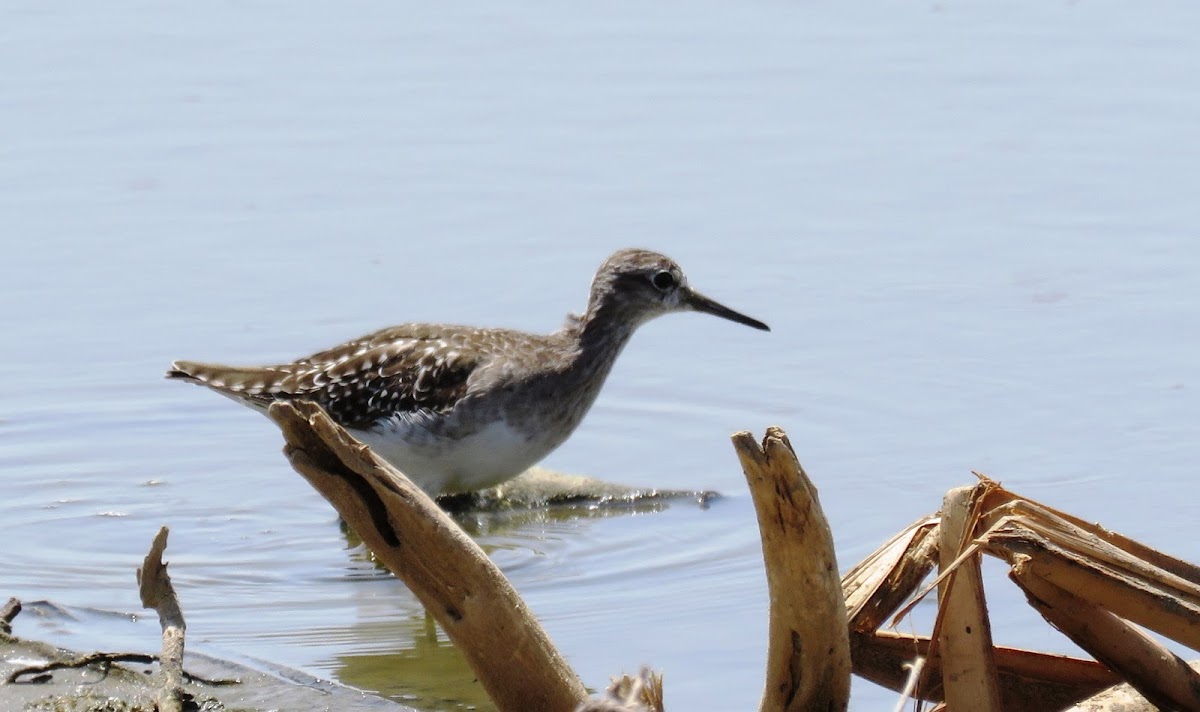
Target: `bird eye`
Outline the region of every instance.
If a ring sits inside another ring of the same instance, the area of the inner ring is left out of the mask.
[[[665,292],[670,290],[677,286],[677,281],[674,275],[669,270],[663,270],[656,273],[651,279],[653,286],[659,290]]]

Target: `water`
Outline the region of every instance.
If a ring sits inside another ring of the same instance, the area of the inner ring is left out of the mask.
[[[0,358],[0,514],[5,594],[108,612],[137,613],[133,572],[158,525],[173,528],[168,555],[197,649],[285,664],[436,710],[484,703],[468,672],[401,585],[373,568],[327,506],[285,465],[272,424],[213,395],[159,379],[173,357],[254,363],[294,357],[392,322],[438,320],[549,330],[582,305],[590,273],[613,248],[646,245],[677,257],[700,290],[773,325],[768,335],[702,316],[667,317],[638,333],[582,428],[546,465],[640,485],[717,489],[729,496],[714,506],[593,519],[542,519],[493,527],[479,535],[589,686],[646,662],[664,670],[672,709],[751,709],[761,692],[766,603],[754,518],[727,435],[782,424],[817,483],[847,568],[980,469],[1029,494],[1194,561],[1198,402],[1200,87],[1196,5],[1166,2],[1151,8],[1108,2],[890,5],[859,3],[619,3],[594,6],[220,3],[182,7],[135,2],[68,6],[10,2],[0,34],[0,214],[4,222]],[[60,641],[79,646],[154,648],[155,622],[94,613],[41,624]],[[993,606],[999,640],[1060,651],[1070,646],[1027,611],[996,570]],[[889,709],[892,694],[858,684],[854,709]]]

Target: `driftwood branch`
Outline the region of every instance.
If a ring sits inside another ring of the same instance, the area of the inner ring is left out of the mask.
[[[167,571],[167,564],[161,559],[167,543],[168,529],[163,526],[155,537],[142,566],[137,571],[140,597],[144,608],[157,610],[162,630],[162,648],[159,665],[162,678],[162,688],[157,699],[159,712],[182,712],[185,699],[189,697],[183,688],[184,683],[183,661],[186,627],[181,609]]]
[[[331,421],[317,405],[300,402],[276,402],[268,413],[283,431],[287,443],[284,452],[295,469],[327,500],[387,568],[405,583],[437,621],[473,669],[487,693],[502,712],[562,712],[573,709],[588,696],[585,688],[504,576],[477,545],[422,490]]]
[[[846,710],[848,703],[851,667],[847,629],[847,612],[834,551],[832,533],[818,501],[816,488],[804,472],[784,432],[770,427],[761,445],[746,431],[733,436],[733,442],[743,468],[758,515],[770,600],[770,614],[766,687],[760,707],[761,712],[797,712],[803,710]]]

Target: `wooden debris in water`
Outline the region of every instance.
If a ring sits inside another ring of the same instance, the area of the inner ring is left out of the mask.
[[[82,655],[70,655],[65,651],[43,646],[39,656],[44,662],[15,666],[4,678],[3,684],[23,687],[54,688],[54,692],[44,699],[25,705],[29,709],[108,710],[112,709],[151,710],[158,712],[181,712],[185,709],[224,709],[215,699],[206,696],[197,704],[195,695],[185,690],[185,682],[208,687],[236,685],[238,680],[207,679],[187,672],[183,666],[185,624],[182,611],[162,558],[167,542],[168,528],[161,527],[136,575],[143,606],[157,610],[162,631],[161,655],[127,652],[98,652]],[[60,682],[55,685],[52,671],[98,669],[101,673],[100,680],[89,680],[86,686]],[[159,663],[160,674],[153,689],[146,684],[150,678],[122,667],[122,663],[152,664]],[[22,609],[19,601],[11,598],[2,615],[8,624]],[[12,636],[10,627],[1,641],[15,649],[23,642]],[[17,693],[5,697],[7,702],[30,695]]]
[[[939,536],[940,568],[949,573],[941,581],[938,593],[940,610],[934,635],[942,652],[942,677],[952,682],[944,685],[946,703],[952,709],[971,709],[980,712],[999,712],[1002,708],[991,630],[983,587],[980,559],[972,558],[956,563],[956,556],[972,538],[973,514],[972,487],[952,489],[944,498]]]
[[[1200,710],[1200,690],[1196,686],[1196,674],[1184,661],[1136,627],[1088,600],[1056,586],[1034,572],[1028,561],[1017,560],[1010,575],[1026,593],[1030,604],[1055,627],[1123,677],[1149,701],[1163,709]]]
[[[8,634],[12,634],[12,622],[21,611],[23,606],[17,598],[10,598],[4,606],[0,610],[0,633]]]
[[[166,527],[162,527],[157,534],[145,559],[142,567],[137,570],[140,597],[144,607],[156,610],[162,631],[162,648],[159,659],[159,663],[162,688],[157,698],[158,712],[182,712],[184,703],[190,696],[185,693],[183,678],[183,661],[186,627],[182,612],[167,570],[167,565],[162,559],[169,532]]]
[[[1200,642],[1200,569],[1058,510],[1018,496],[982,476],[979,485],[949,492],[941,516],[923,519],[899,534],[843,577],[850,614],[851,643],[856,673],[898,691],[905,684],[904,664],[927,656],[924,678],[914,696],[927,701],[946,701],[950,709],[1062,710],[1125,680],[1145,698],[1169,709],[1200,709],[1200,674],[1136,627],[1143,626],[1195,649]],[[1010,578],[1022,588],[1033,607],[1097,660],[1087,660],[992,645],[981,582],[975,574],[982,554],[996,556],[1010,565]],[[931,589],[917,590],[934,557],[930,541],[940,549],[941,571],[937,580],[941,600],[932,638],[879,630],[885,616],[898,609],[900,619]]]
[[[770,599],[766,685],[760,707],[761,712],[799,712],[805,710],[846,710],[849,698],[851,665],[845,600],[838,575],[832,532],[818,501],[816,488],[803,470],[785,433],[779,428],[769,428],[761,446],[747,431],[733,435],[733,443],[741,462],[757,512]]]
[[[418,487],[338,426],[314,403],[280,401],[270,406],[269,415],[281,427],[288,443],[284,452],[293,466],[332,505],[384,565],[410,588],[461,652],[500,711],[557,712],[571,710],[587,698],[587,690],[505,577],[471,538]]]
[[[283,429],[288,460],[333,506],[382,563],[408,585],[462,653],[501,712],[561,712],[574,709],[631,712],[663,712],[662,679],[645,670],[639,678],[621,678],[604,698],[588,701],[587,692],[513,588],[485,554],[434,501],[400,473],[339,427],[316,405],[300,402],[275,402],[268,414]],[[761,709],[766,712],[816,709],[844,710],[848,699],[850,668],[845,609],[830,529],[817,501],[815,488],[804,474],[783,432],[772,428],[761,446],[745,433],[734,437],[759,513],[772,592],[768,682]]]
[[[1147,699],[1171,708],[1200,710],[1200,675],[1133,626],[1142,626],[1194,648],[1200,647],[1200,569],[1057,510],[1017,496],[988,479],[948,493],[941,513],[912,524],[839,580],[831,535],[813,488],[782,430],[771,428],[761,445],[744,432],[733,437],[758,513],[770,598],[767,684],[760,711],[846,710],[850,671],[919,700],[955,710],[1014,711],[1063,710],[1126,680]],[[661,687],[654,687],[657,705],[612,695],[588,702],[585,689],[513,589],[485,555],[432,500],[310,404],[280,402],[269,410],[289,441],[285,450],[294,467],[328,499],[388,568],[405,581],[458,646],[501,712],[582,710],[623,712],[662,711]],[[983,553],[1003,559],[1033,605],[1097,659],[1091,660],[994,645],[979,566]],[[930,637],[880,629],[891,615],[897,620],[936,588],[941,605]],[[926,589],[917,590],[936,564],[940,575]],[[624,691],[649,689],[636,677]]]

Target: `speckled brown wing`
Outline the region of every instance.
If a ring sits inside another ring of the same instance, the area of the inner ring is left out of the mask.
[[[383,346],[402,345],[408,342],[420,342],[422,348],[442,342],[447,343],[458,340],[465,333],[482,331],[469,327],[435,324],[408,323],[387,327],[296,360],[291,365],[320,365],[336,363],[354,355]]]
[[[432,330],[418,324],[416,329],[393,327],[289,364],[254,368],[233,367],[182,361],[175,362],[166,376],[191,381],[253,406],[265,409],[274,400],[298,399],[314,401],[326,409],[337,422],[348,427],[367,428],[382,419],[398,414],[426,412],[443,413],[448,411],[467,393],[468,379],[479,364],[478,355],[466,353],[450,340],[435,335]]]
[[[354,355],[299,372],[281,382],[284,392],[317,401],[336,421],[345,426],[364,428],[392,415],[425,411],[442,414],[448,411],[467,393],[468,379],[479,363],[440,339],[408,339],[386,341],[379,345],[362,344],[353,351]]]

